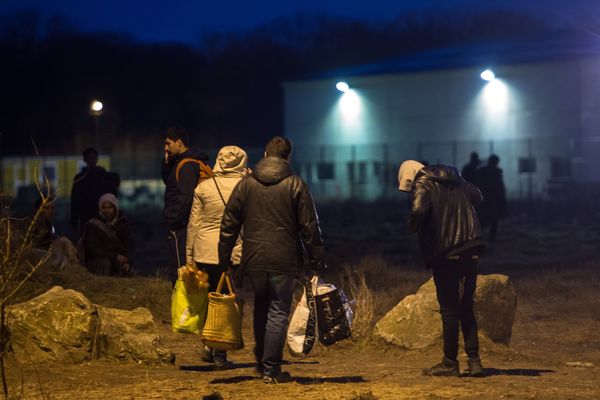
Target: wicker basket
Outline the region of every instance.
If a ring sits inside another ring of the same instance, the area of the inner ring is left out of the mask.
[[[208,309],[206,321],[201,337],[204,344],[214,349],[227,351],[232,350],[238,350],[244,347],[242,335],[242,306],[235,293],[229,276],[223,272],[216,290],[217,291],[208,293]],[[224,283],[226,283],[229,290],[229,294],[225,294],[221,293]]]

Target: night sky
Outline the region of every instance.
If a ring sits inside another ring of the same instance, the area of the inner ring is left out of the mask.
[[[194,45],[199,43],[203,31],[225,31],[250,29],[279,17],[291,16],[297,13],[322,13],[374,22],[391,18],[407,12],[448,11],[458,11],[500,8],[525,11],[548,18],[558,24],[583,25],[600,22],[600,1],[596,0],[409,0],[378,0],[374,1],[338,0],[267,0],[253,1],[241,0],[214,2],[190,0],[109,0],[99,1],[77,0],[0,0],[0,16],[25,9],[38,11],[45,17],[56,15],[64,16],[78,29],[85,31],[110,31],[128,34],[139,40],[147,42],[181,42]]]

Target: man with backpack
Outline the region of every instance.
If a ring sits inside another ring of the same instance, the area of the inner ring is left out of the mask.
[[[186,232],[195,189],[201,177],[209,172],[210,168],[205,164],[208,160],[208,156],[203,153],[197,153],[190,148],[190,135],[186,130],[180,127],[171,127],[166,131],[164,146],[164,159],[162,165],[162,178],[165,186],[163,216],[169,231],[169,247],[168,276],[174,283],[177,278],[177,270],[185,261]]]

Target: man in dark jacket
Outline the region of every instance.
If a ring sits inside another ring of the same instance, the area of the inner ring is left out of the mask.
[[[105,191],[107,172],[103,167],[97,165],[98,159],[98,152],[93,148],[86,148],[83,153],[83,159],[87,165],[74,178],[71,194],[71,225],[78,234],[88,220],[97,216],[99,211],[98,206],[98,199]]]
[[[503,180],[503,172],[498,166],[500,160],[497,155],[492,154],[489,158],[486,166],[480,168],[477,172],[477,183],[484,197],[483,202],[479,205],[477,210],[479,214],[483,227],[490,226],[489,239],[490,243],[494,242],[497,234],[499,219],[506,215],[506,199],[505,188]]]
[[[470,159],[469,163],[464,166],[461,172],[462,177],[469,182],[476,185],[478,184],[477,179],[478,173],[477,169],[481,163],[477,152],[471,152]]]
[[[479,356],[479,347],[476,322],[473,310],[473,298],[476,286],[478,258],[484,247],[480,225],[473,205],[481,201],[482,197],[478,188],[462,178],[456,168],[442,165],[424,166],[416,161],[408,160],[401,165],[398,176],[400,190],[411,194],[411,210],[408,222],[409,229],[418,233],[420,245],[427,267],[432,269],[441,314],[444,346],[444,358],[441,363],[423,371],[425,375],[442,376],[459,376],[458,356],[458,345],[459,321],[461,326],[468,358],[469,375],[474,376],[483,376],[483,369]],[[461,297],[461,284],[463,288]]]
[[[208,156],[202,153],[195,153],[189,146],[190,141],[188,132],[180,127],[171,127],[166,132],[164,146],[164,159],[162,165],[162,178],[165,185],[163,216],[169,231],[169,249],[168,274],[170,279],[175,282],[177,278],[177,270],[185,261],[185,251],[187,227],[195,189],[197,185],[200,171],[198,164],[192,160],[198,160],[204,162],[208,162]]]
[[[282,383],[291,381],[289,373],[280,371],[293,292],[294,278],[303,264],[303,248],[308,255],[311,270],[318,273],[323,269],[322,258],[324,250],[318,219],[310,192],[306,184],[290,168],[289,161],[292,151],[292,144],[287,138],[275,137],[267,144],[264,158],[257,164],[253,172],[241,180],[232,193],[222,217],[219,247],[219,258],[221,263],[227,263],[240,231],[243,226],[243,241],[241,267],[249,277],[255,294],[254,313],[254,332],[256,344],[254,351],[257,362],[257,372],[266,383]]]

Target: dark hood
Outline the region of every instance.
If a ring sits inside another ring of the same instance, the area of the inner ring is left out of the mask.
[[[293,174],[288,161],[278,157],[267,157],[260,160],[256,165],[251,175],[256,180],[266,186],[277,184],[284,179]]]
[[[439,165],[430,165],[432,166],[427,166],[420,170],[417,176],[417,180],[420,176],[424,176],[427,179],[437,182],[445,184],[453,184],[460,183],[462,180],[459,172],[457,168],[451,166]]]

